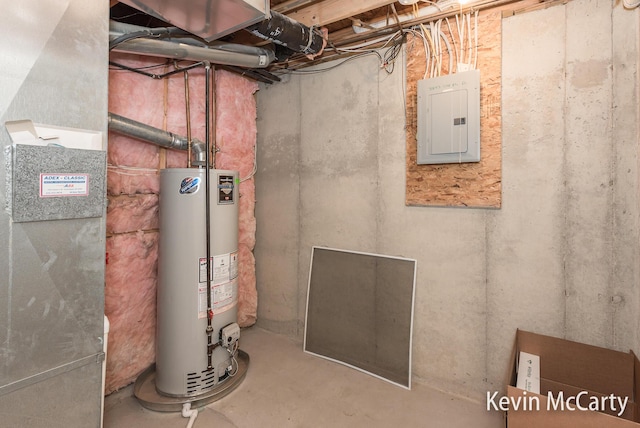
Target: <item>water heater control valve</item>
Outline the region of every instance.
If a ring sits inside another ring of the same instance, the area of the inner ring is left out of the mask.
[[[240,326],[236,323],[232,323],[222,328],[221,333],[221,345],[224,347],[230,347],[234,345],[239,339],[240,335]]]

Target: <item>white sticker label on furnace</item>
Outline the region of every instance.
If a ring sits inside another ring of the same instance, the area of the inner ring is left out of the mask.
[[[89,178],[88,174],[40,174],[40,197],[57,197],[80,196],[88,196],[88,184]]]

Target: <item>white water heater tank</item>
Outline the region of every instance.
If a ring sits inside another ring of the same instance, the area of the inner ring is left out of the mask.
[[[174,397],[196,396],[212,388],[232,374],[232,361],[229,349],[218,345],[208,354],[208,307],[212,309],[212,343],[220,342],[221,329],[237,321],[238,281],[238,230],[239,180],[237,171],[210,169],[210,257],[211,277],[210,289],[211,303],[207,302],[205,168],[175,169],[161,170],[159,215],[160,238],[158,268],[156,360],[156,390],[161,394]]]

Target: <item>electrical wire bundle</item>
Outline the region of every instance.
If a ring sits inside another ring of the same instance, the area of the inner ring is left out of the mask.
[[[284,68],[275,72],[281,74],[310,74],[326,72],[341,66],[355,59],[370,55],[377,56],[379,63],[379,67],[388,73],[392,73],[403,44],[407,41],[407,36],[410,34],[422,41],[426,64],[423,79],[436,77],[446,73],[461,72],[477,68],[478,52],[478,10],[463,13],[460,4],[460,13],[455,16],[456,24],[453,28],[448,17],[424,24],[419,24],[409,28],[402,28],[389,35],[382,36],[357,44],[344,47],[336,47],[329,40],[326,51],[334,51],[338,55],[352,55],[327,67],[316,67],[300,70],[291,70]],[[420,0],[432,5],[440,11],[446,7],[451,7],[460,3],[445,0],[438,3],[425,0]],[[417,3],[412,6],[415,19],[419,16],[420,10]],[[446,52],[448,60],[448,66],[442,63]]]

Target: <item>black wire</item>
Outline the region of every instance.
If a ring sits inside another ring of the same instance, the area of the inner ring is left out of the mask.
[[[155,68],[159,68],[163,67],[172,62],[174,62],[172,60],[168,60],[163,63],[151,65],[140,67],[129,67],[122,64],[117,63],[113,61],[109,61],[109,65],[111,65],[115,68],[109,68],[112,70],[122,69],[126,71],[135,71],[146,70]]]
[[[121,70],[133,72],[155,79],[163,79],[172,75],[186,71],[198,67],[203,66],[204,62],[199,62],[191,64],[189,66],[177,68],[174,61],[169,60],[164,64],[162,64],[138,68],[134,68],[121,64],[109,60],[109,65],[116,67]],[[148,73],[142,70],[152,68],[163,67],[172,63],[174,63],[174,70],[161,74]]]
[[[183,30],[179,28],[175,27],[163,27],[159,28],[151,28],[133,32],[124,34],[114,39],[109,42],[109,51],[113,50],[117,46],[130,40],[138,38],[158,38],[164,36],[176,35],[180,34],[181,35],[188,34]]]
[[[400,37],[400,40],[395,42],[391,47],[386,50],[384,57],[384,63],[383,63],[385,71],[389,74],[393,73],[395,66],[395,61],[401,51],[401,47],[406,41],[406,32],[403,31]]]
[[[385,52],[383,57],[377,50],[373,50],[366,52],[354,55],[338,63],[328,67],[320,69],[306,70],[289,70],[285,69],[272,72],[275,74],[316,74],[332,70],[345,64],[350,61],[370,55],[376,55],[385,70],[390,75],[394,69],[394,63],[401,51],[401,47],[406,41],[406,33],[404,32],[401,34],[394,35],[390,40],[394,43]]]
[[[281,74],[316,74],[324,72],[329,71],[347,63],[347,62],[363,57],[374,54],[378,56],[379,60],[382,61],[382,56],[378,52],[374,51],[370,51],[354,55],[344,60],[339,63],[333,65],[322,69],[306,70],[278,70],[278,72],[274,71],[274,75],[281,71]]]

